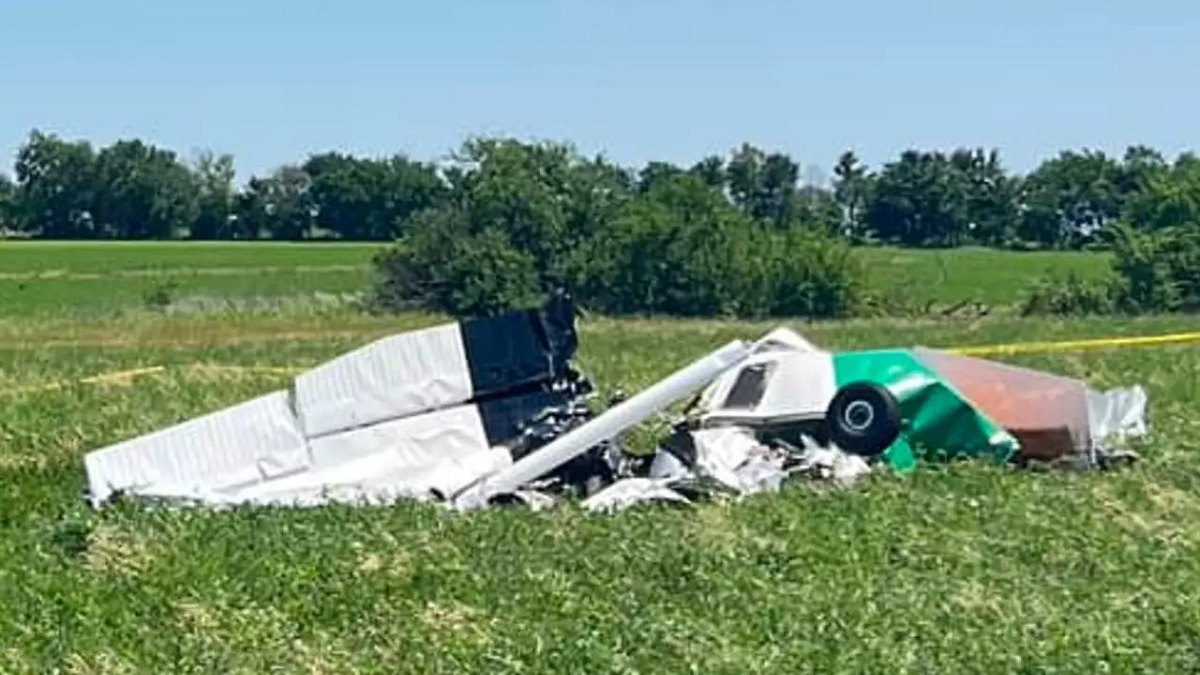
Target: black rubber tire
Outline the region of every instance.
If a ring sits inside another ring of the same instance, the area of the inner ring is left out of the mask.
[[[898,402],[893,394],[883,386],[872,382],[862,381],[848,384],[836,393],[825,412],[831,440],[844,451],[863,456],[872,457],[883,453],[898,437],[902,428],[902,421]]]

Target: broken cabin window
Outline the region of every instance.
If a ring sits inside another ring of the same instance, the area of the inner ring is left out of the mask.
[[[744,367],[740,372],[724,401],[723,407],[729,409],[740,409],[751,410],[759,404],[766,390],[766,384],[775,366],[775,361],[765,363],[755,364]]]

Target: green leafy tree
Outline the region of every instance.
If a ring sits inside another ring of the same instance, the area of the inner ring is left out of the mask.
[[[685,173],[683,169],[670,163],[659,161],[650,161],[638,172],[637,191],[644,194],[672,181],[677,177]]]
[[[591,307],[608,313],[754,317],[782,315],[828,317],[851,314],[861,301],[863,272],[849,247],[815,230],[779,229],[769,222],[758,223],[735,207],[697,175],[681,175],[661,183],[626,206],[610,228],[575,251],[573,291]]]
[[[199,212],[196,186],[189,168],[172,152],[134,139],[118,141],[98,152],[95,163],[96,188],[94,217],[97,231],[106,237],[137,239],[176,239],[193,225]]]
[[[859,240],[867,234],[869,223],[866,216],[866,212],[869,202],[872,177],[868,169],[852,151],[846,151],[840,155],[834,168],[834,198],[840,209],[841,232]]]
[[[1155,166],[1139,175],[1135,189],[1128,197],[1124,214],[1125,220],[1136,228],[1157,231],[1175,227],[1200,226],[1200,162],[1194,155],[1184,154],[1171,166]]]
[[[98,236],[94,226],[94,201],[97,184],[96,169],[96,154],[91,144],[85,141],[68,142],[55,135],[34,130],[18,151],[15,166],[15,176],[18,189],[17,219],[25,231],[40,237],[59,239],[90,239]]]
[[[857,273],[852,264],[810,244],[833,245],[831,239],[794,228],[780,228],[770,219],[757,220],[737,206],[701,171],[683,171],[664,163],[649,166],[636,177],[601,158],[583,159],[565,144],[527,144],[508,139],[473,139],[443,173],[454,194],[444,205],[419,212],[410,220],[408,233],[377,259],[376,305],[388,309],[423,307],[469,316],[536,303],[558,288],[570,290],[586,307],[613,313],[655,313],[698,316],[770,314],[784,309],[819,313],[844,312],[859,291],[843,280]],[[829,208],[836,208],[831,195],[815,193],[809,198],[826,200]],[[785,251],[801,260],[772,257],[772,251]],[[799,275],[788,281],[786,269]]]
[[[311,180],[311,198],[316,212],[315,225],[344,239],[378,241],[393,239],[405,222],[415,213],[441,204],[449,195],[449,189],[432,165],[413,161],[402,155],[384,159],[363,159],[339,153],[324,153],[308,157],[302,168]]]
[[[769,222],[781,228],[791,225],[794,217],[800,169],[796,162],[783,153],[770,153],[749,144],[744,144],[733,152],[725,171],[732,200],[738,208],[755,220]]]
[[[297,241],[307,238],[311,233],[315,224],[315,209],[311,194],[311,179],[300,166],[286,165],[275,170],[268,176],[251,178],[246,188],[238,197],[235,231],[239,237],[253,238],[264,237]]]
[[[752,252],[748,261],[750,280],[745,295],[748,316],[778,316],[824,318],[840,318],[854,316],[862,309],[865,296],[866,269],[861,260],[846,242],[812,230],[762,231],[754,231],[750,244]]]
[[[912,246],[954,246],[962,243],[970,237],[971,197],[970,186],[963,172],[955,167],[945,153],[907,150],[896,160],[884,165],[874,180],[866,215],[871,230],[882,240]]]
[[[716,155],[711,155],[699,161],[689,169],[689,173],[698,177],[708,186],[717,190],[724,194],[728,184],[727,168],[724,158]]]
[[[806,185],[797,189],[794,195],[791,209],[793,225],[802,229],[812,230],[835,236],[840,234],[843,221],[843,214],[834,192],[814,185]]]
[[[584,160],[568,144],[548,143],[527,144],[511,139],[480,138],[467,141],[457,157],[463,174],[457,199],[458,207],[466,210],[474,233],[490,227],[505,233],[514,247],[533,256],[544,291],[563,284],[565,254],[607,223],[628,194],[624,188],[625,179],[603,162]]]
[[[14,183],[6,174],[0,173],[0,231],[18,230],[17,215],[17,189]]]
[[[1122,197],[1130,197],[1136,195],[1149,187],[1152,181],[1168,172],[1171,166],[1161,152],[1144,145],[1133,145],[1126,149],[1121,165],[1114,182],[1117,190]]]
[[[1140,231],[1124,224],[1116,226],[1114,269],[1123,281],[1121,300],[1126,308],[1138,312],[1200,311],[1200,224],[1191,223],[1186,225],[1169,227],[1153,232]]]
[[[972,149],[958,148],[951,153],[949,161],[954,170],[960,174],[966,192],[967,206],[967,229],[966,238],[978,243],[998,246],[1010,244],[1016,238],[1020,220],[1020,178],[1009,175],[1003,166],[997,150],[984,151],[980,148]]]
[[[1065,151],[1043,163],[1024,180],[1024,213],[1019,228],[1019,235],[1026,241],[1054,248],[1076,248],[1097,239],[1100,232],[1121,215],[1123,197],[1118,185],[1122,170],[1120,163],[1102,152],[1086,150],[1081,152]]]
[[[233,156],[228,154],[217,155],[208,151],[200,153],[194,164],[193,171],[197,192],[197,215],[188,235],[193,239],[208,240],[230,239],[234,237],[236,226],[237,192],[235,184],[236,171]]]

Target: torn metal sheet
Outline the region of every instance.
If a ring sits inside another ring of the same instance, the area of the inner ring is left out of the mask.
[[[1109,444],[1147,433],[1145,418],[1147,403],[1145,391],[1140,387],[1101,392],[1093,390],[1081,380],[1009,364],[924,348],[915,348],[913,352],[956,388],[970,403],[1006,428],[1020,443],[1015,458],[1021,461],[1056,461],[1064,458],[1103,455]]]
[[[996,362],[924,348],[825,352],[783,327],[756,343],[755,355],[714,381],[698,398],[693,410],[698,427],[739,426],[755,429],[758,436],[795,442],[802,434],[843,445],[847,451],[880,458],[899,470],[911,470],[918,456],[990,456],[1000,461],[1042,459],[1101,454],[1110,438],[1126,438],[1144,433],[1145,395],[1139,388],[1103,393],[1093,391],[1079,380]]]
[[[274,481],[262,482],[243,490],[209,492],[198,501],[208,504],[275,506],[315,506],[333,503],[366,504],[389,504],[398,500],[439,501],[444,493],[458,490],[476,480],[511,465],[511,455],[503,448],[472,449],[466,453],[431,458],[421,463],[405,462],[404,458],[394,453],[384,452],[364,456],[334,465],[320,471],[306,472]]]
[[[597,512],[610,512],[622,510],[635,505],[654,502],[689,503],[687,498],[667,485],[672,481],[645,477],[631,477],[616,482],[582,502],[582,506],[585,510]]]
[[[456,324],[448,324],[381,339],[299,375],[294,382],[295,405],[306,435],[310,437],[339,432],[466,402],[472,398],[473,388],[461,328]]]
[[[543,308],[412,331],[371,343],[296,377],[292,391],[277,392],[89,453],[85,458],[90,502],[97,507],[118,495],[206,503],[274,503],[289,499],[306,505],[331,501],[328,490],[339,491],[343,498],[425,488],[424,476],[497,449],[509,458],[521,458],[593,415],[585,403],[593,388],[569,363],[577,348],[574,304],[560,295]],[[592,469],[598,449],[565,468],[567,483],[582,467]],[[443,490],[459,490],[459,480],[440,481]],[[477,478],[466,470],[467,483]]]
[[[1086,385],[1078,380],[1008,364],[918,347],[913,352],[975,406],[1002,425],[1020,442],[1020,453],[1023,458],[1046,460],[1074,452],[1087,452],[1090,442]]]
[[[852,385],[873,384],[892,396],[897,405],[894,413],[885,413],[885,406],[867,396],[852,397],[839,407],[837,397],[831,403],[831,424],[836,430],[853,432],[842,436],[858,437],[873,447],[873,432],[893,422],[897,431],[881,454],[888,463],[900,470],[912,469],[918,454],[935,453],[939,455],[976,457],[990,456],[1002,461],[1010,460],[1020,448],[1019,441],[1000,424],[970,402],[949,382],[912,352],[907,350],[875,350],[871,351],[838,353],[833,357],[838,378],[839,392]],[[873,418],[854,418],[855,408],[861,402],[870,407]],[[844,439],[836,439],[838,446],[853,452],[859,449]],[[886,420],[878,416],[884,414],[895,419]]]
[[[1143,386],[1124,387],[1101,392],[1089,389],[1087,393],[1088,420],[1089,430],[1094,443],[1103,444],[1111,443],[1116,444],[1130,438],[1140,437],[1148,434],[1147,417],[1148,398]]]
[[[1146,433],[1146,394],[1139,386],[1097,393],[1075,379],[923,348],[831,352],[820,348],[786,327],[777,328],[753,343],[734,341],[598,414],[587,405],[594,388],[570,363],[577,348],[573,304],[559,296],[545,308],[413,331],[371,343],[298,376],[293,387],[90,453],[85,459],[90,498],[97,507],[119,495],[196,504],[313,506],[330,503],[388,503],[399,499],[432,500],[458,511],[507,503],[549,509],[559,493],[578,492],[587,510],[610,511],[645,502],[690,503],[723,495],[738,497],[779,490],[793,476],[848,486],[883,465],[905,472],[922,456],[990,457],[1002,461],[1070,455],[1085,458],[1089,467],[1107,464],[1111,444]],[[628,452],[620,441],[625,432],[699,390],[684,416],[651,456]]]
[[[307,465],[309,450],[298,422],[290,410],[286,391],[277,391],[244,403],[90,453],[83,459],[88,479],[88,491],[93,504],[105,502],[117,493],[134,493],[168,497],[197,494],[286,475]]]
[[[574,324],[575,308],[568,300],[557,296],[541,311],[528,310],[416,330],[378,340],[297,376],[294,386],[296,410],[306,435],[315,437],[473,401],[501,399],[514,393],[568,377],[569,363],[579,346]]]
[[[804,441],[804,451],[800,456],[800,460],[790,473],[794,475],[803,475],[821,481],[828,481],[840,486],[849,486],[871,472],[871,467],[863,457],[847,453],[835,447],[822,447],[806,437]]]
[[[666,408],[672,403],[710,382],[714,378],[746,358],[750,347],[738,339],[679,370],[629,399],[620,402],[597,417],[586,422],[519,460],[511,467],[488,479],[472,490],[454,497],[458,508],[476,508],[486,503],[495,496],[513,492],[534,479],[567,463],[583,453],[616,436]]]
[[[598,512],[614,512],[645,503],[668,503],[687,504],[714,499],[723,495],[736,499],[762,493],[779,491],[788,478],[799,475],[809,480],[843,487],[848,486],[870,473],[871,469],[864,458],[846,453],[834,447],[822,447],[809,437],[802,437],[802,448],[779,442],[771,444],[758,442],[749,429],[732,427],[717,429],[690,430],[681,425],[669,440],[657,449],[647,475],[622,478],[582,503],[586,510]]]
[[[697,430],[691,433],[694,451],[694,465],[702,473],[720,482],[728,488],[744,493],[778,489],[785,477],[783,466],[785,457],[759,442],[750,430],[736,427]]]
[[[696,412],[700,427],[736,425],[756,429],[760,436],[781,437],[794,442],[801,434],[839,443],[844,449],[870,456],[880,455],[896,469],[907,470],[915,463],[914,446],[929,446],[968,455],[992,455],[1007,459],[1019,445],[1001,426],[964,399],[953,387],[908,350],[887,350],[828,352],[782,346],[761,351],[714,382],[700,400]]]

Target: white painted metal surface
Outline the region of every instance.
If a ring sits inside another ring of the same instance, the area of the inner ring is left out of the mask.
[[[421,413],[469,401],[473,395],[469,366],[458,323],[449,323],[381,339],[338,357],[298,376],[295,381],[295,406],[306,436],[312,437],[346,430]]]
[[[755,424],[781,419],[821,418],[837,389],[831,353],[820,349],[790,329],[782,327],[772,331],[755,343],[754,354],[739,366],[723,373],[703,392],[698,408],[704,422],[741,422]],[[748,385],[757,377],[762,379],[761,386],[757,387],[759,393],[748,398],[743,390],[756,389]]]
[[[153,497],[199,495],[211,490],[232,488],[278,477],[303,469],[309,462],[307,444],[289,407],[287,391],[278,391],[240,404],[90,453],[84,459],[92,501],[103,502],[115,491]]]

